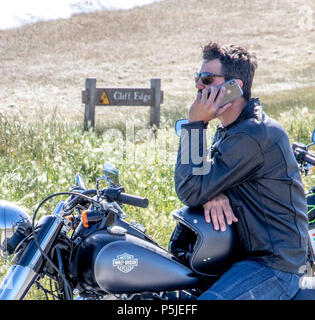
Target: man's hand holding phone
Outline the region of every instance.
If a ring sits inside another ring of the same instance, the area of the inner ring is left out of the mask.
[[[217,117],[228,109],[233,103],[228,103],[221,107],[220,106],[226,91],[225,87],[220,88],[211,86],[211,92],[208,98],[208,94],[209,93],[208,89],[203,89],[202,92],[198,92],[197,96],[195,100],[191,106],[189,112],[189,122],[199,121],[203,121],[206,123],[213,119]],[[221,91],[218,93],[219,89]]]
[[[199,90],[196,99],[193,103],[190,109],[189,114],[189,122],[198,121],[204,121],[205,123],[217,117],[224,112],[231,106],[233,101],[243,95],[243,92],[241,88],[236,79],[232,79],[225,82],[218,87],[212,86],[210,88],[210,93],[208,89]]]

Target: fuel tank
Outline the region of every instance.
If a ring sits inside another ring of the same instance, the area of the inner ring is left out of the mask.
[[[92,289],[97,292],[103,292],[116,294],[125,293],[150,292],[167,291],[194,288],[205,283],[202,279],[190,269],[179,263],[173,255],[164,249],[155,244],[130,234],[112,234],[105,230],[92,234],[84,240],[77,252],[76,259],[76,276],[81,287],[87,289]]]

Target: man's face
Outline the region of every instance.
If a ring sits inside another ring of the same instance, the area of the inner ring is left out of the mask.
[[[205,72],[210,72],[217,75],[222,75],[222,72],[221,67],[222,69],[221,63],[218,59],[214,59],[207,62],[203,62],[201,66],[200,73]],[[222,77],[214,77],[213,81],[208,85],[203,84],[200,78],[196,84],[196,88],[199,90],[206,89],[210,89],[211,86],[218,86],[224,82],[225,82],[224,78]]]

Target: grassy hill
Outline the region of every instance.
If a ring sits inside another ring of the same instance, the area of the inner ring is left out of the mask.
[[[314,53],[315,35],[314,2],[309,0],[277,0],[257,1],[241,0],[229,2],[218,0],[166,0],[160,2],[126,11],[106,11],[88,14],[76,15],[69,19],[37,23],[12,30],[0,31],[0,112],[18,115],[22,114],[24,120],[37,118],[39,112],[47,114],[56,108],[62,119],[83,120],[83,107],[81,103],[81,92],[87,77],[97,78],[97,86],[102,87],[150,87],[150,78],[161,78],[165,97],[163,106],[164,110],[188,106],[195,93],[192,73],[200,67],[201,47],[210,40],[218,40],[225,44],[241,44],[256,52],[259,65],[254,84],[254,95],[278,95],[279,91],[313,87],[315,76],[315,57]],[[123,115],[132,116],[134,109],[127,108]],[[105,111],[116,114],[116,109],[110,109]],[[98,113],[105,113],[104,108],[98,108]]]

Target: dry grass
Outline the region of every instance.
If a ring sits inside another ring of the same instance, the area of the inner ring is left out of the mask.
[[[313,53],[315,40],[315,18],[310,28],[308,24],[309,13],[315,12],[315,3],[310,0],[270,0],[264,1],[252,0],[225,1],[219,0],[165,0],[161,2],[127,11],[108,11],[74,16],[70,19],[38,23],[14,30],[0,31],[0,112],[34,120],[40,114],[44,116],[56,108],[60,118],[82,121],[84,108],[81,103],[81,91],[84,87],[86,77],[98,78],[97,87],[150,87],[150,78],[161,78],[165,96],[163,109],[186,106],[195,93],[192,77],[192,72],[199,68],[201,54],[200,47],[209,40],[217,40],[226,44],[234,43],[244,45],[255,51],[258,57],[259,66],[254,83],[256,94],[273,93],[278,90],[314,85],[314,75],[315,57]],[[131,116],[134,112],[134,108],[126,108],[123,115]],[[116,109],[109,109],[109,114],[117,113]],[[98,113],[104,113],[104,108],[98,108]]]

